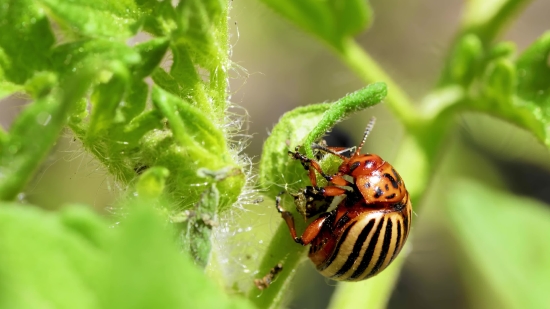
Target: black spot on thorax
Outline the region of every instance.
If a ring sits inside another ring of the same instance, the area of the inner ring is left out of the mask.
[[[360,161],[357,161],[353,163],[350,167],[350,173],[354,171],[357,167],[359,167],[361,163]]]
[[[374,197],[377,198],[381,197],[383,194],[384,193],[380,187],[376,187]]]

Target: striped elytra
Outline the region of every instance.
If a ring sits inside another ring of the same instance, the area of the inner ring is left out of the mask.
[[[309,224],[300,237],[297,234],[292,214],[282,208],[280,194],[276,199],[276,206],[289,228],[291,235],[296,242],[303,245],[310,245],[309,257],[321,274],[330,279],[342,281],[360,281],[371,277],[381,272],[392,262],[403,247],[410,231],[412,212],[412,207],[408,193],[401,177],[390,164],[375,154],[360,154],[361,149],[374,124],[374,118],[368,125],[361,143],[355,152],[348,157],[341,155],[342,148],[315,145],[314,148],[329,155],[341,157],[342,162],[337,173],[333,175],[325,174],[317,161],[310,159],[297,151],[288,153],[295,159],[300,160],[305,169],[309,171],[309,178],[312,185],[293,195],[298,211],[308,218],[319,216]],[[317,186],[315,171],[329,182],[324,188]]]

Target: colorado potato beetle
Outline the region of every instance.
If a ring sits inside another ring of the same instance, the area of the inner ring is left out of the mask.
[[[276,199],[276,208],[286,222],[294,241],[304,246],[311,244],[308,256],[321,274],[333,280],[346,281],[360,281],[371,277],[381,272],[392,262],[403,247],[410,230],[412,215],[412,207],[408,192],[401,177],[391,165],[375,154],[359,154],[376,120],[373,117],[367,126],[361,143],[349,157],[342,154],[343,148],[314,145],[314,148],[328,155],[336,156],[343,160],[336,173],[332,175],[325,174],[317,161],[309,158],[295,150],[288,152],[293,158],[300,161],[309,175],[311,185],[292,195],[297,208],[307,219],[320,215],[308,225],[301,236],[297,236],[294,219],[291,213],[281,207],[281,197],[286,191],[281,192]],[[329,183],[325,186],[317,186],[316,172]]]

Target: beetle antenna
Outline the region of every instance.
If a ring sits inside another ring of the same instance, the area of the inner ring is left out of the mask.
[[[376,121],[376,118],[373,116],[370,120],[364,132],[364,135],[362,140],[360,144],[355,152],[355,155],[359,155],[362,148],[368,136],[372,130]]]

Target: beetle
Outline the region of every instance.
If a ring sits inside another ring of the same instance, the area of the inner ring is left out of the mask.
[[[412,215],[412,206],[407,189],[401,177],[391,165],[376,154],[359,154],[376,121],[373,117],[366,128],[360,145],[348,157],[342,154],[346,149],[339,147],[329,147],[322,145],[313,145],[313,148],[325,154],[339,157],[342,161],[336,173],[332,175],[325,174],[318,162],[300,153],[298,148],[287,153],[295,160],[299,160],[308,173],[311,185],[292,195],[297,209],[307,219],[317,216],[306,228],[301,236],[297,236],[293,215],[281,207],[281,197],[286,191],[281,192],[276,198],[276,208],[286,223],[295,242],[304,246],[310,245],[309,258],[323,276],[340,281],[360,281],[371,277],[381,272],[394,260],[403,247],[410,231]],[[322,187],[317,185],[316,172],[328,183]]]

